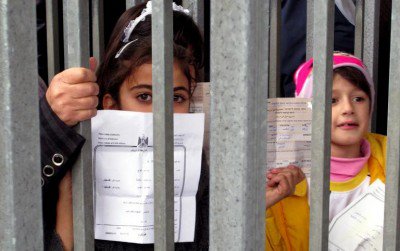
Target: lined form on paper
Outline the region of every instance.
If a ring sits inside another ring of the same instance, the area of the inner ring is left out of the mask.
[[[153,178],[153,139],[152,114],[122,111],[108,111],[98,111],[97,116],[92,119],[92,139],[93,167],[95,174],[95,238],[105,240],[138,243],[154,243],[154,207]],[[196,207],[196,195],[200,178],[204,123],[204,114],[174,114],[174,198],[175,242],[192,242],[194,238]]]
[[[267,107],[268,111],[267,146],[267,169],[278,167],[285,167],[291,164],[301,167],[306,176],[309,177],[311,165],[311,133],[312,111],[312,99],[292,98],[270,98]],[[193,101],[190,108],[192,112],[205,112],[205,121],[204,148],[207,158],[209,157],[209,124],[210,102],[210,82],[198,83],[193,95]]]
[[[351,203],[331,220],[329,227],[329,250],[333,251],[356,250],[382,250],[383,246],[383,230],[384,210],[385,186],[383,182],[378,179],[368,187],[368,191],[355,200]]]
[[[311,165],[311,133],[312,111],[312,99],[292,98],[272,98],[268,100],[267,110],[268,108],[267,123],[267,169],[281,167],[285,167],[291,164],[301,167],[306,176],[309,177]]]

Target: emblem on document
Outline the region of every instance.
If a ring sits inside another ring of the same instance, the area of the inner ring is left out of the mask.
[[[149,139],[143,135],[143,136],[138,138],[138,143],[137,147],[140,148],[147,148],[148,146]]]

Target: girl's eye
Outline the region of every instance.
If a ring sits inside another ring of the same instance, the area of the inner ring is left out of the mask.
[[[180,95],[174,95],[174,102],[178,103],[182,103],[186,101],[186,98],[184,96]]]
[[[138,100],[142,102],[151,102],[152,98],[152,96],[151,95],[146,93],[141,93],[143,94],[139,94],[137,97]]]
[[[356,97],[352,99],[354,100],[352,101],[357,102],[362,102],[366,99],[363,97]]]
[[[332,98],[332,104],[334,104],[338,102],[338,99],[336,98]]]

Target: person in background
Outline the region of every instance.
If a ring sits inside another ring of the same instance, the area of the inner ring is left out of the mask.
[[[295,85],[293,81],[293,74],[300,64],[306,60],[306,42],[307,20],[307,0],[282,0],[281,9],[281,80],[282,96],[287,97],[294,97]],[[355,0],[335,0],[334,44],[334,50],[350,53],[354,53],[355,13]]]

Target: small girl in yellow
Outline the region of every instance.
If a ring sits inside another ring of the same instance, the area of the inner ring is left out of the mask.
[[[361,195],[365,194],[369,186],[378,179],[385,183],[386,136],[369,133],[368,131],[374,100],[374,86],[370,76],[361,60],[351,55],[340,53],[334,53],[333,59],[332,111],[331,140],[330,200],[329,217],[330,221],[353,201]],[[266,250],[309,250],[309,209],[307,187],[307,182],[303,181],[296,186],[294,195],[284,199],[270,208],[267,212],[266,220],[267,228],[267,236]],[[311,59],[298,68],[294,77],[296,85],[296,97],[308,98],[312,97],[312,90],[313,80],[312,76],[313,60]]]

